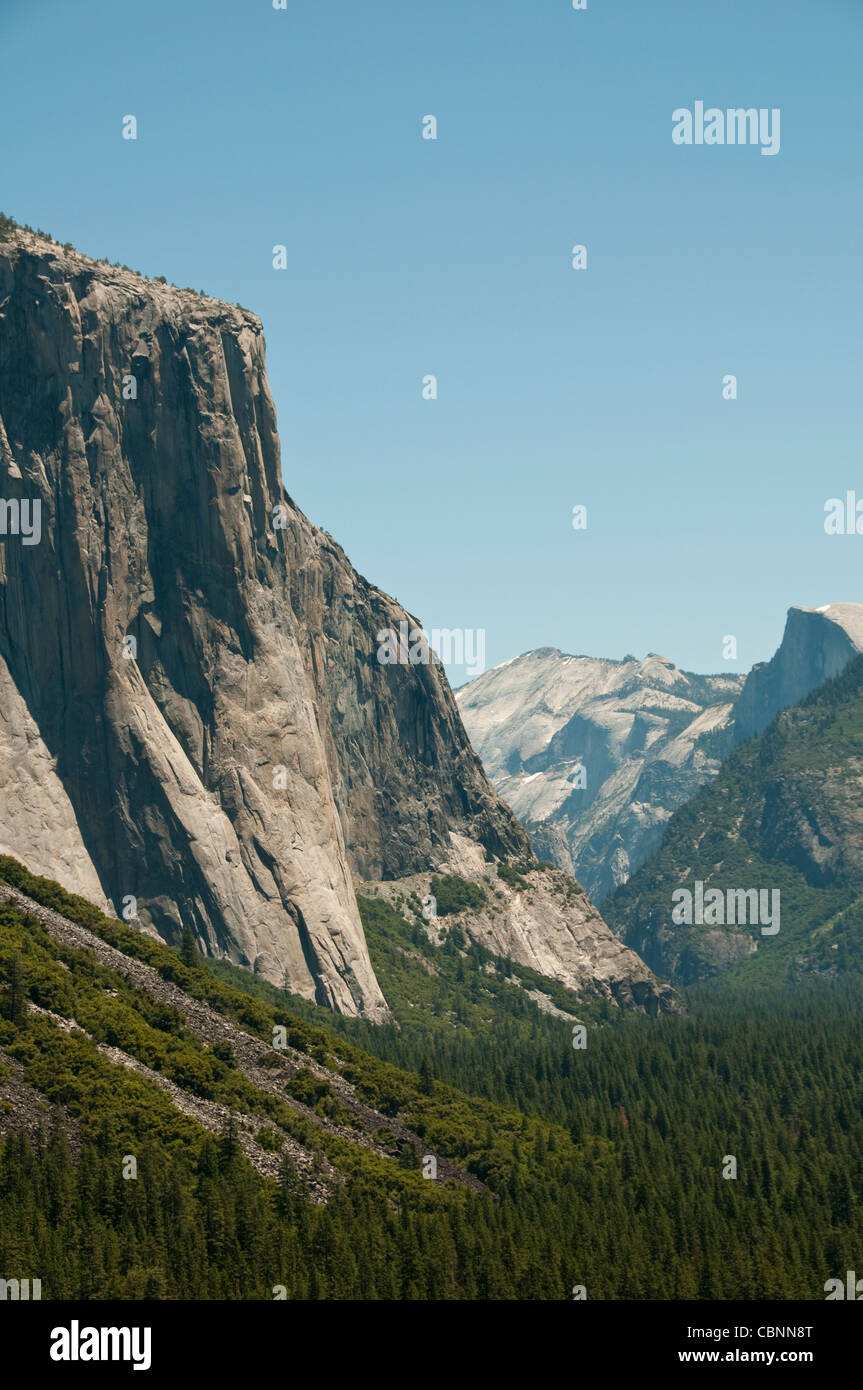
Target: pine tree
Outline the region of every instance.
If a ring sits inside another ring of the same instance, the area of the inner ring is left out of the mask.
[[[27,982],[23,963],[19,955],[14,954],[9,962],[7,973],[8,984],[4,1001],[3,1016],[19,1028],[23,1027],[26,1017]]]
[[[190,968],[194,968],[198,963],[198,953],[194,936],[191,929],[188,924],[184,928],[183,933],[180,954],[181,959],[184,965]]]
[[[236,1116],[233,1110],[229,1110],[224,1121],[219,1143],[219,1169],[222,1174],[233,1168],[240,1152],[240,1146],[238,1128]]]
[[[290,1153],[286,1150],[281,1158],[278,1178],[279,1186],[278,1209],[284,1217],[289,1218],[293,1216],[305,1200],[305,1186],[296,1164]]]

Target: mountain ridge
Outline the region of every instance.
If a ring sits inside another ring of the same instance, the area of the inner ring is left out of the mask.
[[[775,715],[842,670],[863,648],[863,605],[843,601],[818,608],[790,607],[780,645],[770,661],[756,664],[746,676],[717,673],[704,675],[680,669],[658,653],[620,659],[575,655],[547,645],[503,662],[458,689],[456,696],[466,727],[498,792],[508,801],[527,828],[536,851],[573,874],[600,905],[658,847],[671,814],[718,773],[722,760],[736,744],[764,730]]]
[[[671,809],[685,800],[718,766],[718,756],[730,742],[731,698],[742,687],[742,677],[698,675],[679,671],[668,659],[651,652],[641,661],[573,656],[548,646],[511,660],[475,679],[455,694],[465,724],[492,781],[528,829],[537,852],[571,871],[598,903],[657,845]]]
[[[732,968],[750,974],[796,978],[805,971],[863,970],[863,816],[860,793],[863,786],[863,654],[795,705],[778,713],[763,734],[740,743],[724,763],[718,776],[672,817],[660,849],[606,902],[607,917],[623,938],[677,985],[713,978]],[[726,926],[673,925],[673,893],[680,888],[691,890],[695,880],[722,892],[755,889],[781,893],[781,924],[777,936],[763,941],[756,926],[732,931]]]

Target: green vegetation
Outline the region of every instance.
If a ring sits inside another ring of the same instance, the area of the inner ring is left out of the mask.
[[[825,1279],[856,1265],[863,1189],[863,1037],[854,982],[809,976],[792,991],[741,990],[739,999],[715,998],[707,986],[692,993],[690,1015],[647,1019],[587,1000],[450,937],[439,949],[383,900],[360,902],[373,959],[400,1028],[338,1019],[222,962],[183,965],[178,954],[2,858],[0,876],[80,922],[260,1038],[263,1058],[275,1023],[311,1063],[288,1086],[318,1115],[339,1098],[311,1064],[335,1068],[379,1114],[417,1135],[424,1151],[456,1163],[485,1182],[486,1192],[422,1179],[417,1148],[380,1123],[375,1136],[393,1149],[388,1159],[327,1129],[249,1082],[232,1054],[204,1049],[179,1014],[95,960],[92,952],[61,947],[31,914],[0,902],[0,1068],[23,1066],[25,1081],[54,1108],[47,1136],[35,1142],[15,1132],[0,1143],[0,1267],[43,1278],[43,1297],[262,1299],[283,1283],[292,1299],[568,1299],[576,1282],[594,1298],[822,1298]],[[113,1063],[97,1046],[102,1040],[229,1110],[218,1137],[177,1111],[153,1079]],[[261,1116],[257,1142],[281,1164],[279,1181],[260,1176],[243,1155],[231,1111]],[[287,1140],[300,1139],[318,1175],[333,1174],[327,1203],[313,1201],[308,1179],[287,1154]],[[538,1010],[527,989],[588,1024],[588,1047],[573,1049],[571,1022]],[[137,1157],[138,1179],[123,1179],[123,1158]],[[728,1154],[738,1158],[737,1180],[721,1178]],[[37,1005],[72,1024],[70,1031],[25,1005]]]
[[[671,817],[660,849],[602,905],[605,918],[653,968],[677,984],[691,983],[724,967],[703,927],[671,925],[672,891],[700,879],[709,887],[779,889],[782,925],[776,938],[761,938],[757,925],[750,932],[758,944],[758,951],[726,972],[725,987],[736,990],[746,979],[769,986],[812,972],[863,972],[863,895],[863,855],[858,834],[859,790],[863,776],[863,658],[858,658],[838,677],[824,684],[799,705],[780,714],[760,738],[741,744],[722,765],[718,777]]]
[[[497,872],[498,876],[511,887],[519,891],[523,891],[529,887],[527,880],[511,865],[505,861],[497,865]]]
[[[479,911],[487,901],[485,892],[481,886],[457,875],[448,874],[441,876],[434,876],[431,880],[431,892],[436,900],[438,916],[454,915],[466,910]]]

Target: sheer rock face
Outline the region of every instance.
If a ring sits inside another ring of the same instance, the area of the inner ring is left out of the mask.
[[[94,878],[116,911],[134,896],[141,925],[172,941],[189,923],[201,945],[345,1012],[386,1013],[362,933],[299,627],[287,601],[289,565],[285,532],[274,529],[274,504],[283,501],[275,416],[266,380],[261,325],[244,311],[141,280],[25,236],[0,254],[0,401],[3,496],[40,500],[42,536],[37,545],[7,534],[0,563],[0,650],[5,672],[37,731],[45,765],[11,787],[1,815],[4,848],[76,888],[91,892]]]
[[[735,742],[759,735],[780,711],[795,704],[828,679],[841,673],[851,660],[863,650],[863,605],[852,603],[836,603],[818,608],[791,607],[788,612],[782,641],[771,661],[756,664],[748,675],[735,709],[734,728]]]
[[[421,627],[417,619],[357,574],[332,538],[316,529],[294,508],[288,522],[288,544],[292,557],[291,604],[304,636],[304,648],[324,731],[333,783],[352,869],[360,880],[401,878],[423,870],[450,849],[453,835],[467,836],[484,850],[484,857],[529,854],[529,839],[506,804],[495,794],[468,739],[444,671],[436,659],[420,665],[382,664],[377,657],[380,633]]]
[[[189,925],[203,951],[232,960],[339,1011],[382,1020],[388,1012],[372,968],[354,897],[354,880],[400,880],[466,857],[472,874],[499,858],[530,856],[527,835],[490,785],[468,740],[440,664],[382,664],[379,633],[417,620],[355,572],[334,540],[311,525],[283,490],[274,407],[267,383],[261,322],[247,311],[112,268],[19,229],[0,244],[0,495],[5,533],[0,539],[0,848],[45,874],[174,943]],[[629,975],[641,994],[654,988],[642,962],[620,948],[598,915],[587,933],[569,928],[563,906],[546,942],[540,921],[496,927],[495,946],[563,978],[611,977],[622,1000]],[[38,543],[15,524],[40,506]]]
[[[342,1011],[382,1018],[387,1010],[370,964],[354,897],[351,870],[391,877],[426,864],[431,847],[466,826],[494,853],[526,847],[524,833],[491,790],[465,737],[441,669],[380,665],[375,632],[408,616],[359,577],[335,544],[309,524],[283,491],[274,409],[266,378],[261,324],[248,312],[96,263],[19,231],[0,247],[0,498],[40,508],[38,544],[14,520],[36,512],[4,508],[6,536],[0,537],[0,848],[118,912],[136,905],[140,925],[174,942],[189,923],[201,946]]]

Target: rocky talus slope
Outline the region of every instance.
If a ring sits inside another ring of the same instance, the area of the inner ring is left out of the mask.
[[[477,942],[496,956],[509,958],[547,977],[556,979],[572,991],[608,1000],[622,1007],[652,1014],[681,1011],[682,1002],[674,990],[656,978],[640,958],[611,932],[597,909],[570,875],[549,865],[532,868],[526,863],[520,871],[507,864],[509,879],[501,879],[498,865],[478,862],[475,848],[467,842],[440,870],[445,874],[456,867],[483,896],[481,905],[430,918],[424,923],[432,945],[441,945],[452,928],[459,927],[470,940]],[[410,904],[426,903],[435,893],[435,875],[426,873],[393,882],[366,883],[361,887],[364,895],[384,898],[410,920]]]
[[[0,882],[0,903],[8,903],[33,917],[60,947],[83,952],[168,1010],[175,1010],[198,1045],[206,1051],[228,1048],[233,1065],[263,1098],[269,1096],[303,1116],[313,1128],[368,1150],[381,1158],[397,1157],[406,1145],[420,1152],[422,1141],[393,1114],[383,1114],[361,1100],[356,1087],[336,1070],[293,1046],[272,1047],[138,959],[124,953],[87,928],[38,903],[5,882]],[[258,1138],[262,1127],[261,1115],[233,1111],[239,1141],[254,1167],[264,1176],[276,1178],[282,1153],[289,1153],[316,1199],[324,1201],[336,1180],[332,1166],[281,1130],[278,1150],[263,1148]],[[166,1093],[174,1107],[214,1134],[222,1132],[229,1113],[227,1106],[181,1086],[115,1045],[100,1043],[97,1050],[111,1063],[132,1070]],[[299,1077],[315,1078],[336,1098],[347,1123],[333,1121],[291,1094],[286,1084]],[[15,1064],[5,1060],[12,1072],[8,1084],[17,1099],[26,1100],[33,1111],[32,1120],[25,1106],[25,1122],[32,1132],[44,1127],[45,1116],[35,1106],[37,1098],[25,1096]],[[481,1192],[483,1183],[442,1156],[437,1159],[439,1177]],[[77,1019],[64,1018],[31,1003],[28,1012],[44,1015],[58,1027],[90,1037]]]

